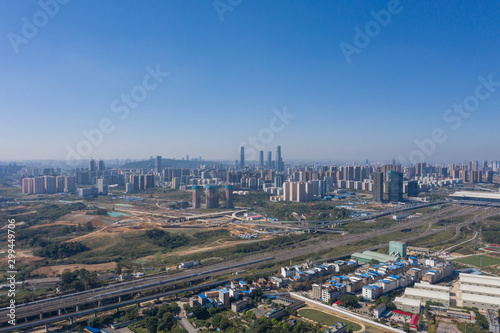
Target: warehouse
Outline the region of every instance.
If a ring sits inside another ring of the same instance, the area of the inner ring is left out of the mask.
[[[406,288],[404,296],[408,298],[414,299],[426,302],[427,301],[437,302],[442,304],[445,306],[449,306],[450,301],[449,300],[449,292],[444,292],[432,290],[419,289],[413,288]]]
[[[461,285],[468,284],[466,285],[471,285],[482,286],[492,288],[499,288],[500,290],[500,277],[494,277],[482,275],[469,274],[465,273],[461,273],[459,277]]]
[[[481,286],[463,284],[462,283],[461,288],[462,293],[487,296],[495,297],[499,297],[499,302],[500,304],[500,288],[492,288]]]
[[[420,313],[421,304],[420,300],[413,299],[400,297],[396,297],[394,301],[394,303],[398,309],[408,312],[413,313]]]
[[[374,259],[380,262],[380,263],[390,261],[397,261],[399,258],[395,256],[387,255],[384,254],[371,251],[365,251],[362,253],[357,252],[352,254],[352,258],[356,259],[361,263],[368,263],[373,259]]]
[[[500,309],[500,305],[499,298],[495,297],[479,295],[462,293],[462,299],[464,307],[476,307],[480,310],[485,311],[489,309],[493,309],[495,310]]]
[[[415,283],[414,286],[414,288],[419,289],[435,291],[440,292],[444,292],[446,293],[450,291],[450,287],[444,286],[435,285],[419,283]]]

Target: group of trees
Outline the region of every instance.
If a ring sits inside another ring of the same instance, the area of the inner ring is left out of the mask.
[[[33,229],[22,229],[18,231],[17,240],[31,247],[40,246],[45,246],[49,243],[48,238],[67,236],[73,233],[81,233],[90,232],[94,230],[94,228],[91,222],[87,222],[83,224],[73,225],[56,225]]]
[[[51,222],[56,220],[61,217],[74,211],[82,210],[86,208],[86,205],[82,203],[74,203],[67,205],[61,205],[51,204],[45,205],[37,210],[34,214],[26,217],[26,223],[29,225],[35,225],[45,221]]]
[[[62,243],[39,241],[39,245],[42,246],[40,250],[35,251],[35,255],[52,259],[61,259],[69,257],[78,254],[78,253],[90,250],[91,249],[79,242],[60,242]]]
[[[151,240],[152,243],[158,246],[166,248],[170,250],[182,246],[186,245],[190,242],[190,238],[189,238],[182,234],[173,234],[160,229],[154,229],[146,231],[146,237]]]
[[[160,306],[159,308],[155,307],[148,309],[142,311],[144,315],[149,316],[143,321],[142,326],[145,328],[151,333],[155,333],[163,331],[168,332],[174,332],[179,333],[187,331],[179,327],[175,324],[177,323],[176,314],[179,310],[177,303],[172,302],[169,304]]]
[[[83,290],[95,288],[101,285],[96,272],[90,272],[85,269],[78,269],[73,271],[65,270],[61,275],[61,281],[59,285],[63,291],[68,290],[85,291]]]

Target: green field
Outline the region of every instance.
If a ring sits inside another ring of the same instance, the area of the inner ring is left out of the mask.
[[[471,265],[482,268],[483,267],[500,264],[500,258],[493,257],[484,255],[478,255],[476,256],[471,256],[458,259],[454,260],[456,261],[465,264]]]
[[[336,325],[340,321],[348,325],[347,329],[352,329],[354,332],[362,329],[359,324],[353,323],[348,321],[326,313],[313,309],[303,309],[298,312],[301,316],[328,326]]]

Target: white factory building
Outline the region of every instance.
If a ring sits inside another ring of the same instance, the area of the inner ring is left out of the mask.
[[[495,310],[500,309],[500,277],[494,277],[482,275],[478,275],[461,273],[459,278],[460,284],[460,291],[462,302],[464,307],[476,307],[480,310],[485,311],[489,309],[493,309]]]

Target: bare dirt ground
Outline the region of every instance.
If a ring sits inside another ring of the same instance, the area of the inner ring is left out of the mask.
[[[76,264],[66,265],[62,265],[42,267],[37,269],[32,273],[37,274],[42,274],[48,277],[55,276],[63,273],[67,269],[71,271],[77,269],[85,269],[91,272],[103,272],[107,271],[112,270],[116,267],[116,262],[111,262],[107,263],[88,265]]]

